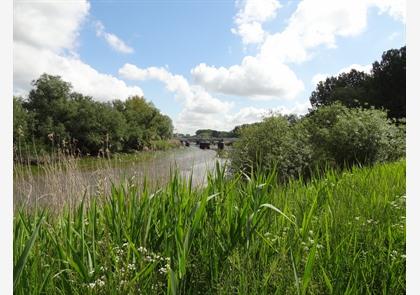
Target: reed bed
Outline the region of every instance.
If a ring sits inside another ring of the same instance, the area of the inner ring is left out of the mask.
[[[206,187],[193,187],[191,179],[185,179],[173,170],[169,182],[156,191],[145,182],[141,186],[128,180],[124,184],[112,186],[109,192],[100,192],[94,197],[85,197],[80,203],[68,203],[59,214],[53,214],[47,209],[35,206],[29,209],[24,206],[17,208],[14,220],[14,294],[296,294],[405,294],[405,160],[362,168],[354,167],[343,172],[330,171],[310,181],[299,179],[280,185],[274,171],[270,174],[256,174],[247,178],[240,174],[227,177],[225,168],[217,164],[215,172],[208,175]]]

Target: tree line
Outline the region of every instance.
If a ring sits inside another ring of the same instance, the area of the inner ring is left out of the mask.
[[[248,173],[259,171],[271,171],[275,167],[280,178],[285,181],[291,177],[308,176],[315,172],[321,172],[328,168],[341,168],[353,165],[371,165],[377,163],[392,161],[405,157],[405,142],[406,90],[405,86],[406,72],[406,46],[399,49],[392,49],[383,53],[381,62],[375,61],[369,74],[355,70],[332,77],[318,83],[317,87],[310,97],[312,107],[306,115],[300,117],[295,115],[279,115],[273,114],[260,122],[241,126],[238,130],[241,138],[234,145],[234,149],[231,154],[233,169]]]
[[[13,139],[15,147],[32,154],[35,146],[38,151],[50,151],[54,148],[60,148],[83,155],[97,155],[101,153],[116,152],[127,152],[135,150],[142,150],[151,146],[153,141],[166,140],[172,137],[173,127],[171,119],[167,116],[162,114],[153,104],[142,97],[133,96],[124,101],[116,100],[109,102],[94,101],[91,97],[72,91],[72,85],[62,80],[60,76],[54,76],[43,73],[38,79],[32,82],[33,88],[26,99],[19,97],[13,97]]]
[[[310,101],[313,109],[326,105],[330,105],[335,102],[339,102],[345,106],[350,107],[355,107],[385,109],[389,118],[401,119],[406,117],[406,46],[399,49],[392,49],[383,53],[381,61],[375,61],[372,65],[372,69],[370,73],[361,72],[354,69],[347,73],[343,73],[335,77],[330,77],[325,80],[318,83],[315,91],[313,91],[310,97]]]

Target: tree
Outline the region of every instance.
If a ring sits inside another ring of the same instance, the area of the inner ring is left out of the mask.
[[[315,91],[313,91],[310,97],[310,101],[314,109],[337,102],[339,102],[348,107],[359,107],[368,108],[373,107],[388,110],[388,118],[405,118],[405,109],[406,91],[405,87],[406,79],[406,46],[399,49],[392,49],[383,53],[381,62],[375,61],[372,65],[372,70],[370,74],[353,70],[348,73],[343,73],[336,77],[330,77],[325,80],[318,83]]]
[[[383,53],[381,62],[374,62],[372,70],[373,78],[373,85],[375,90],[374,97],[374,106],[382,106],[389,111],[388,115],[392,118],[405,118],[406,114],[406,48],[405,46],[399,49],[392,49]]]
[[[60,76],[54,76],[46,74],[42,74],[38,80],[32,82],[34,89],[31,90],[28,97],[28,101],[22,105],[29,111],[33,113],[34,121],[34,135],[47,145],[52,140],[56,142],[60,142],[70,136],[65,127],[68,122],[70,121],[75,109],[70,100],[72,92],[71,91],[71,84],[62,80]]]
[[[365,103],[370,104],[369,97],[369,86],[371,78],[368,74],[352,69],[350,72],[341,74],[337,77],[330,77],[325,80],[318,83],[316,90],[311,93],[310,100],[311,104],[315,108],[325,105],[329,105],[339,100],[343,104],[349,107],[355,107]]]
[[[13,141],[15,144],[19,142],[19,139],[25,140],[25,138],[29,138],[29,116],[30,116],[28,112],[23,106],[23,98],[19,97],[13,97]]]

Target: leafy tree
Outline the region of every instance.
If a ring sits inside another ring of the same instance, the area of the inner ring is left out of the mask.
[[[375,89],[373,105],[383,107],[389,111],[389,117],[394,118],[405,118],[406,114],[406,48],[405,46],[399,49],[392,49],[383,53],[381,62],[374,62],[372,66],[373,84],[374,89]]]
[[[167,116],[163,116],[155,106],[151,102],[147,102],[143,97],[134,96],[127,99],[124,104],[123,113],[126,119],[128,126],[126,148],[131,149],[141,149],[145,146],[150,146],[151,141],[156,139],[167,138],[171,136],[173,129],[171,120]]]
[[[339,103],[335,103],[331,105],[319,108],[302,120],[302,122],[310,136],[310,140],[314,152],[313,163],[322,166],[326,163],[335,166],[344,167],[342,166],[357,164],[372,164],[378,162],[393,161],[405,155],[405,131],[403,126],[399,127],[392,121],[388,119],[385,111],[373,109],[353,108],[348,108]]]
[[[319,82],[315,91],[311,93],[310,100],[311,104],[315,108],[325,105],[329,105],[339,100],[343,104],[349,107],[355,107],[365,103],[372,103],[366,99],[370,97],[368,86],[372,78],[367,74],[353,69],[348,73],[343,73],[336,77],[330,77],[323,81]]]
[[[64,126],[70,121],[74,111],[74,106],[70,103],[71,91],[71,84],[64,81],[58,76],[54,76],[43,74],[38,80],[31,82],[34,87],[29,93],[28,100],[24,105],[27,110],[33,113],[35,126],[34,130],[35,136],[48,145],[49,141],[61,142],[63,140],[70,137],[70,135]]]
[[[14,141],[21,139],[23,135],[28,136],[25,140],[29,140],[29,133],[34,136],[36,144],[42,143],[40,148],[56,147],[77,150],[83,154],[95,154],[103,152],[114,152],[132,149],[141,149],[145,146],[149,146],[153,140],[169,139],[172,135],[173,128],[171,119],[160,112],[151,102],[147,102],[144,98],[135,96],[128,99],[124,102],[119,100],[108,103],[98,102],[89,97],[72,91],[71,84],[62,80],[61,77],[44,74],[31,84],[35,87],[30,91],[27,102],[20,98],[14,98]]]
[[[343,73],[335,77],[330,77],[325,80],[318,83],[315,91],[313,91],[310,97],[310,101],[314,109],[322,106],[329,105],[335,102],[339,102],[348,107],[358,107],[369,108],[373,106],[378,109],[387,109],[389,118],[405,118],[405,109],[406,91],[405,87],[406,79],[406,46],[399,49],[392,49],[383,53],[381,62],[375,61],[372,65],[372,70],[370,74],[353,70],[348,73]]]
[[[242,127],[239,140],[234,145],[234,149],[232,155],[232,164],[234,169],[243,171],[248,173],[258,170],[269,171],[276,166],[280,179],[285,180],[292,176],[296,176],[306,172],[311,160],[312,154],[311,146],[309,142],[309,136],[306,131],[300,123],[290,123],[286,117],[280,115],[265,118],[263,122]]]
[[[13,141],[14,143],[18,143],[19,139],[25,140],[23,139],[28,138],[30,137],[28,135],[29,129],[28,123],[29,119],[29,114],[27,110],[23,107],[23,99],[20,97],[13,97]]]

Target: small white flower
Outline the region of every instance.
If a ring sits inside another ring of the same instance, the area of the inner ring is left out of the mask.
[[[135,270],[136,268],[134,264],[128,264],[127,268],[130,270]]]

